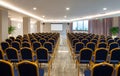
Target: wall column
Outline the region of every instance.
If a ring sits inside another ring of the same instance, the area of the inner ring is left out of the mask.
[[[37,21],[36,25],[37,23],[37,32],[38,34],[41,30],[40,27],[41,29],[40,25],[41,27],[41,22],[39,21]]]
[[[26,34],[30,33],[30,17],[23,17],[23,34]]]
[[[8,11],[6,10],[1,10],[0,8],[0,42],[3,41],[7,38],[8,38]]]

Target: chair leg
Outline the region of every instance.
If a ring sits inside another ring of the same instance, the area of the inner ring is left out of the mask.
[[[78,63],[78,76],[79,76],[80,68]]]

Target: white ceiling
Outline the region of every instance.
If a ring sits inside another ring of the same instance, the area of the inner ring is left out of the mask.
[[[66,14],[67,18],[66,19],[68,20],[76,18],[80,18],[86,16],[98,14],[102,13],[104,11],[102,10],[105,6],[108,10],[105,12],[109,12],[116,11],[120,10],[120,0],[2,0],[13,5],[24,10],[26,10],[26,11],[38,16],[41,17],[44,15],[46,20],[50,19],[49,20],[53,19],[58,20],[65,19],[64,17]],[[70,10],[68,11],[65,10],[66,7],[70,7]],[[35,7],[38,9],[35,11],[31,8]],[[15,14],[11,11],[9,11],[11,15],[13,15]],[[16,14],[15,16],[17,16]]]

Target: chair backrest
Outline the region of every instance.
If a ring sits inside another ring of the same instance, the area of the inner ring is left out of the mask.
[[[36,50],[37,59],[48,59],[48,50],[46,48],[42,47],[38,48]]]
[[[11,45],[14,49],[15,47],[19,52],[20,48],[20,43],[16,41],[14,41],[14,43],[13,41]]]
[[[38,40],[34,39],[31,39],[31,43],[36,42]]]
[[[97,63],[103,62],[107,60],[108,53],[109,53],[107,49],[105,48],[100,48],[96,49],[95,53],[95,57],[94,62]]]
[[[104,39],[100,39],[99,43],[100,42],[106,42],[106,40]]]
[[[19,39],[15,39],[15,41],[19,42],[21,45],[21,40]]]
[[[80,41],[78,40],[80,39],[73,39],[72,42],[72,46],[75,47],[75,44]]]
[[[12,62],[18,62],[19,60],[18,56],[18,52],[17,49],[13,48],[14,47],[10,47],[6,49],[6,51],[7,59],[11,61]]]
[[[81,50],[82,49],[85,47],[83,43],[81,42],[77,42],[75,45],[75,53],[79,53]]]
[[[119,41],[120,38],[119,37],[117,37],[115,38],[114,39],[116,43],[118,39]]]
[[[52,38],[51,37],[48,41],[52,43],[53,47],[55,46],[55,40]]]
[[[13,40],[12,41],[16,40],[15,39],[15,38],[11,36],[11,37],[8,38]]]
[[[79,41],[81,41],[83,38],[84,37],[79,37]]]
[[[97,46],[97,48],[107,48],[107,43],[103,42],[100,42]]]
[[[95,51],[96,45],[94,42],[88,42],[86,46],[88,48],[92,49],[92,51]]]
[[[97,44],[98,40],[96,39],[93,39],[90,41],[94,43]]]
[[[109,45],[114,42],[116,42],[112,39],[109,39],[108,41],[108,45]]]
[[[39,71],[37,64],[33,62],[27,61],[23,61],[21,62],[20,62],[17,64],[18,68],[19,76],[39,76],[38,69]]]
[[[14,76],[14,72],[13,68],[12,63],[9,62],[4,60],[0,60],[0,76]]]
[[[53,46],[51,42],[45,42],[43,46],[48,49],[48,52],[51,53],[53,52]]]
[[[10,46],[12,42],[12,39],[6,39],[5,41],[9,43]]]
[[[116,48],[110,51],[110,61],[111,63],[114,62],[118,63],[120,60],[120,48]]]
[[[9,47],[10,47],[9,43],[7,42],[1,42],[1,48],[5,53],[5,50]]]
[[[3,59],[4,59],[3,52],[4,51],[0,50],[0,60]]]
[[[120,47],[120,39],[118,39],[117,42],[119,45]]]
[[[109,51],[110,51],[115,48],[118,48],[119,46],[117,42],[114,42],[110,44],[109,47]]]
[[[23,60],[28,60],[33,61],[32,49],[28,48],[29,47],[25,47],[20,50],[20,51],[22,59]]]
[[[92,55],[92,50],[88,48],[83,48],[82,50],[81,48],[80,55],[80,59],[79,59],[81,63],[89,63],[91,61]]]
[[[27,39],[23,39],[22,42],[29,42],[29,40]]]
[[[41,43],[36,41],[37,42],[33,42],[32,46],[34,51],[37,51],[35,50],[43,45]]]
[[[26,47],[31,48],[31,44],[28,42],[23,42],[21,45],[21,47]]]
[[[112,65],[108,63],[98,63],[100,64],[96,64],[92,67],[92,71],[91,76],[112,76],[113,74],[114,69]]]
[[[85,46],[86,46],[86,45],[89,41],[86,39],[84,39],[80,42],[83,42]]]
[[[42,45],[45,44],[43,43],[47,41],[43,38],[42,38],[39,40]]]

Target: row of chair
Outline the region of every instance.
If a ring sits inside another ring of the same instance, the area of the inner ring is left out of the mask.
[[[112,64],[116,64],[119,65],[120,59],[120,55],[119,40],[120,38],[111,39],[113,38],[110,36],[104,37],[106,36],[100,35],[91,34],[79,33],[68,33],[67,35],[68,39],[68,43],[72,54],[75,61],[78,67],[78,76],[79,76],[79,75],[81,64],[88,64],[89,66],[89,71],[88,69],[83,72],[85,72],[85,76],[119,76],[118,72],[120,71],[118,70],[116,70],[116,73],[112,73],[114,72],[114,68]]]
[[[57,50],[59,42],[59,33],[32,33],[34,34],[29,34],[21,36],[22,35],[17,36],[16,38],[12,37],[8,37],[10,38],[6,39],[6,43],[5,41],[3,42],[1,42],[0,58],[0,60],[3,60],[8,61],[12,63],[20,63],[22,61],[26,60],[32,62],[36,62],[36,63],[41,65],[41,63],[46,63],[48,64],[48,68],[50,68],[52,66],[52,62],[54,58],[55,54],[56,49]],[[49,70],[48,73],[49,71],[48,75],[50,73],[50,69],[47,70]],[[47,40],[44,41],[43,37],[44,38]],[[20,76],[22,76],[21,74]],[[43,39],[43,42],[42,40]]]
[[[35,62],[26,61],[22,61],[18,63],[17,64],[17,69],[13,67],[15,66],[11,65],[13,64],[8,61],[2,60],[0,60],[0,75],[3,76],[44,76],[44,69],[39,67],[37,63]]]

